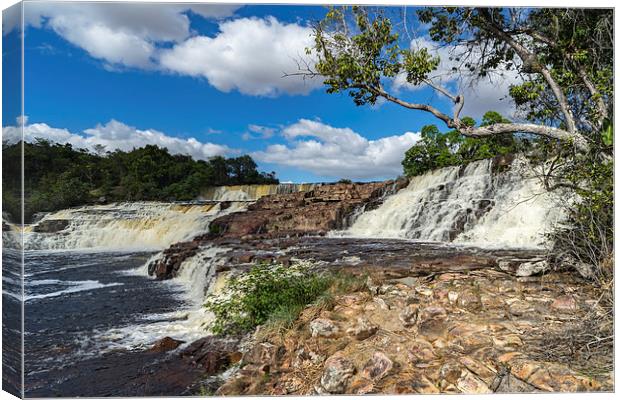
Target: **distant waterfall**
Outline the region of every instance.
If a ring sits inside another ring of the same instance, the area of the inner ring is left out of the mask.
[[[87,206],[50,213],[33,226],[25,226],[25,249],[66,249],[70,250],[91,248],[102,249],[124,249],[145,250],[162,249],[174,243],[191,239],[198,234],[207,232],[210,221],[223,214],[244,209],[246,203],[233,203],[223,210],[220,203],[208,204],[185,204],[146,202],[134,202],[105,205]],[[38,226],[55,223],[66,224],[62,229],[52,233],[36,232]]]
[[[306,183],[299,184],[287,183],[282,184],[248,185],[219,186],[206,188],[200,195],[201,200],[216,201],[254,201],[260,198],[268,195],[287,194],[298,192],[309,191],[322,184]]]
[[[387,198],[379,208],[361,214],[349,229],[336,235],[373,238],[401,238],[434,241],[453,242],[502,247],[540,247],[548,228],[561,217],[550,196],[545,192],[536,179],[529,177],[524,161],[517,159],[506,173],[493,173],[491,159],[473,162],[463,167],[449,167],[440,169],[412,178],[408,187]]]

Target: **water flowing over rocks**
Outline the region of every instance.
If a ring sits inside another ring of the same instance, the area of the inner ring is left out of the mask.
[[[134,386],[145,390],[139,394],[165,394],[166,383],[178,393],[196,394],[200,386],[220,395],[468,393],[613,390],[613,380],[607,375],[590,376],[581,366],[549,352],[549,338],[559,337],[589,315],[601,312],[595,291],[577,276],[551,268],[539,243],[540,235],[558,216],[543,199],[520,202],[535,190],[531,180],[520,179],[512,171],[517,160],[509,157],[435,171],[413,179],[370,183],[218,188],[207,193],[215,203],[195,205],[149,204],[89,207],[44,216],[33,229],[37,246],[49,248],[117,241],[120,233],[130,244],[155,243],[162,251],[142,269],[159,280],[173,279],[188,285],[191,299],[200,306],[205,296],[232,274],[243,273],[257,263],[276,263],[288,266],[300,260],[310,261],[316,273],[339,270],[365,277],[366,288],[335,297],[331,306],[308,305],[290,329],[275,334],[259,329],[243,338],[209,336],[182,344],[173,333],[152,344],[140,357],[160,363],[163,369],[153,367],[146,378],[136,376]],[[206,321],[201,313],[192,324],[200,327]],[[150,380],[162,383],[147,391]],[[115,393],[135,393],[128,386]],[[485,246],[496,241],[500,246]]]
[[[249,206],[246,212],[234,213],[218,218],[211,223],[211,230],[219,233],[225,237],[263,237],[261,238],[307,235],[324,235],[330,230],[346,228],[345,224],[348,217],[360,208],[370,209],[375,208],[380,204],[386,194],[392,193],[407,185],[405,180],[361,184],[361,183],[322,185],[316,187],[312,190],[281,195],[273,195],[265,196]]]

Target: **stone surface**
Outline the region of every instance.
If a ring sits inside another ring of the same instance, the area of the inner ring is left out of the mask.
[[[358,340],[364,340],[374,335],[378,330],[378,326],[370,323],[367,319],[363,318],[358,318],[357,323],[354,327],[347,330],[347,333],[353,337]]]
[[[507,374],[500,378],[500,379],[494,392],[503,393],[529,393],[538,391],[535,387],[517,378],[511,374]]]
[[[409,304],[399,313],[399,318],[405,327],[410,327],[416,324],[418,315],[418,306],[413,304]]]
[[[468,371],[465,371],[462,376],[458,379],[456,383],[456,387],[463,393],[470,394],[481,394],[492,393],[491,389],[479,378],[475,375]]]
[[[440,260],[427,255],[423,246],[411,251],[401,242],[384,242],[381,247],[365,246],[363,241],[347,239],[291,238],[285,242],[293,249],[285,255],[291,259],[310,258],[322,261],[327,268],[341,267],[352,273],[368,274],[363,280],[371,283],[371,290],[359,287],[350,292],[335,296],[331,306],[309,305],[289,330],[263,336],[246,351],[240,371],[226,383],[227,393],[245,395],[370,394],[530,392],[534,391],[559,392],[610,390],[614,385],[606,375],[587,378],[579,374],[565,361],[553,360],[553,342],[545,344],[541,353],[541,338],[564,335],[569,326],[592,311],[586,307],[598,307],[596,290],[566,273],[550,272],[541,276],[519,277],[492,267],[494,261],[459,254]],[[258,257],[281,257],[282,253],[269,254],[275,246],[269,239],[251,245],[261,249]],[[229,257],[248,252],[249,242],[244,241]],[[559,303],[569,305],[558,310]]]
[[[339,331],[338,327],[336,326],[334,322],[328,319],[324,318],[320,318],[315,320],[310,323],[310,330],[313,338],[319,336],[326,337],[333,337],[337,335]]]
[[[368,379],[377,381],[382,379],[384,377],[390,372],[393,367],[393,362],[382,352],[375,352],[372,357],[365,365],[361,373],[363,377]]]
[[[575,298],[568,295],[567,295],[556,298],[551,305],[551,307],[557,310],[562,311],[568,312],[573,311],[577,309],[577,304]]]
[[[212,336],[209,336],[192,343],[181,352],[181,357],[187,359],[191,364],[198,365],[202,368],[205,373],[209,374],[213,374],[221,371],[235,361],[239,362],[238,343],[238,339],[225,339]]]
[[[356,369],[352,362],[339,353],[336,353],[325,362],[323,373],[320,382],[323,388],[328,392],[334,394],[344,393],[347,386]]]
[[[164,337],[154,343],[150,350],[154,352],[165,352],[173,350],[179,347],[182,344],[186,342],[174,339],[170,337]]]

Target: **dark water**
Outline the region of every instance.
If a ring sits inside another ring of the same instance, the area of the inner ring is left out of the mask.
[[[2,361],[3,366],[2,389],[16,396],[21,396],[22,362],[21,356],[22,348],[22,318],[21,291],[22,287],[21,276],[21,251],[7,247],[5,241],[2,254],[2,334],[2,350],[3,354]]]
[[[129,381],[139,376],[150,363],[161,362],[161,357],[139,351],[120,350],[107,340],[101,339],[101,335],[113,328],[130,326],[137,331],[154,321],[143,317],[174,311],[184,306],[174,288],[140,275],[128,273],[145,263],[152,253],[82,252],[58,252],[26,251],[25,256],[25,361],[25,393],[26,397],[137,395],[142,393],[118,392],[119,388],[126,387]],[[5,321],[18,321],[18,315],[5,315]]]

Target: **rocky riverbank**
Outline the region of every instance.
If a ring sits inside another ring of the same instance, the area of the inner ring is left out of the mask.
[[[599,293],[587,281],[568,271],[543,272],[544,260],[540,252],[520,250],[488,250],[395,240],[374,240],[310,237],[294,237],[286,239],[250,239],[220,238],[218,245],[231,249],[223,256],[226,260],[216,273],[245,270],[258,262],[292,263],[299,259],[310,260],[321,270],[341,270],[368,277],[365,289],[336,297],[331,307],[309,305],[291,328],[283,333],[261,329],[244,339],[208,337],[191,345],[180,353],[181,359],[204,372],[204,377],[192,384],[194,389],[222,395],[276,395],[396,393],[468,393],[560,391],[613,391],[613,376],[597,367],[610,362],[604,355],[589,356],[586,350],[573,354],[568,342],[585,329],[583,323],[605,312],[598,303]],[[229,375],[216,377],[229,368]]]
[[[474,271],[437,273],[418,278],[405,273],[397,279],[370,275],[368,289],[338,297],[332,309],[313,306],[306,308],[292,329],[282,333],[255,334],[258,340],[243,356],[243,367],[216,392],[222,395],[233,395],[387,394],[423,393],[571,392],[613,390],[612,375],[593,376],[585,363],[580,365],[578,353],[571,362],[561,361],[565,335],[592,313],[601,312],[596,307],[596,293],[574,277],[564,274],[550,274],[543,277],[516,278],[509,274],[488,269]]]

